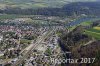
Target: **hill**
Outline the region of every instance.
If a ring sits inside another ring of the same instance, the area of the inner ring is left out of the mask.
[[[92,16],[90,15],[95,16],[93,15],[98,16],[100,15],[100,2],[73,2],[75,3],[71,3],[64,6],[60,8],[53,8],[49,7],[41,8],[33,9],[35,8],[29,8],[21,9],[20,7],[16,7],[16,8],[9,6],[11,7],[6,7],[6,8],[0,11],[0,13],[13,14],[23,14],[26,15],[24,14],[31,15],[29,14],[33,15],[31,14],[35,15],[39,15],[54,16],[72,16],[76,14],[76,16],[84,14],[88,15]]]
[[[70,3],[68,2],[72,2],[83,1],[81,0],[0,0],[0,4],[4,6],[0,6],[1,7],[7,6],[14,7],[28,8],[35,8],[48,7],[58,8],[63,6],[64,5]],[[83,0],[86,1],[96,1],[94,0]]]
[[[61,8],[50,8],[42,9],[41,11],[37,10],[38,14],[44,15],[43,14],[45,13],[47,15],[70,15],[68,16],[74,15],[78,15],[76,16],[83,14],[95,16],[93,15],[98,16],[100,15],[100,2],[75,2],[73,3],[72,3],[65,5]]]
[[[73,65],[77,66],[80,66],[80,62],[82,66],[100,66],[99,61],[100,63],[100,47],[99,49],[100,44],[100,40],[98,40],[92,41],[95,39],[91,39],[93,38],[83,33],[84,32],[84,28],[83,30],[82,26],[79,26],[77,27],[72,31],[69,33],[65,35],[62,35],[60,38],[59,43],[61,47],[64,52],[72,52],[69,54],[66,53],[66,58],[70,58],[75,59],[77,58],[78,59],[78,63],[75,63],[71,64],[71,62],[68,66],[75,66]],[[80,58],[86,59],[87,57],[87,59],[91,58],[91,62],[87,61],[85,63],[84,60],[82,64],[81,61],[82,63],[82,59]],[[92,58],[95,58],[94,62],[92,59]],[[67,66],[66,65],[67,64],[63,65],[63,66]],[[93,64],[92,62],[93,61]]]

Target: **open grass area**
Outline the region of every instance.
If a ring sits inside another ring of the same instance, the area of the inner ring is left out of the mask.
[[[22,39],[20,42],[22,43],[20,44],[30,44],[31,42],[31,40]]]
[[[76,27],[80,25],[84,26],[88,26],[92,24],[92,22],[90,21],[86,22],[82,22],[82,23],[75,26],[70,27],[69,29],[72,30],[76,28]]]
[[[79,25],[88,26],[92,24],[92,22],[90,21],[86,21],[88,22],[83,22]]]
[[[94,27],[94,29],[99,30],[100,30],[100,27]]]
[[[93,37],[98,40],[100,40],[100,27],[93,27],[93,28],[85,30],[85,34],[89,35],[89,36]],[[91,21],[83,22],[79,25],[85,26],[88,26],[92,24],[94,22],[92,21],[100,20],[98,19]]]
[[[87,34],[92,37],[93,37],[98,40],[100,40],[100,32],[92,30],[90,31],[91,30],[87,30],[86,29],[85,34]]]
[[[88,29],[88,31],[97,32],[95,33],[100,33],[100,30],[94,29],[95,28],[92,29]]]

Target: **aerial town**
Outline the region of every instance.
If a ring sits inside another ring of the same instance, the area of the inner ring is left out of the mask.
[[[17,18],[15,19],[10,19],[2,20],[0,26],[0,58],[1,58],[0,62],[6,64],[14,64],[16,63],[17,65],[16,61],[20,59],[25,53],[26,52],[30,50],[32,51],[30,55],[29,56],[27,55],[28,56],[27,61],[25,61],[26,59],[24,61],[25,65],[24,63],[25,66],[33,65],[37,66],[39,63],[42,64],[40,63],[44,64],[40,61],[44,61],[39,59],[43,57],[40,57],[43,56],[45,58],[46,56],[55,55],[55,57],[59,56],[56,54],[61,53],[61,49],[58,44],[58,37],[55,31],[51,31],[53,32],[49,35],[47,35],[47,38],[44,38],[44,35],[49,33],[46,31],[50,31],[51,29],[50,27],[47,27],[43,26],[45,27],[38,26],[36,27],[29,23],[25,23],[25,21],[29,20],[29,18]],[[56,30],[62,29],[64,30],[62,26],[60,27],[54,27],[56,26],[52,27],[52,29],[55,28],[56,28]],[[41,55],[42,56],[38,57],[37,58],[35,57],[39,55]],[[38,45],[39,44],[35,42],[39,42],[40,44]],[[36,44],[39,46],[36,46],[36,49],[35,46]],[[43,41],[40,39],[44,39]],[[46,61],[46,59],[43,60]],[[49,58],[48,59],[49,61]],[[36,62],[33,62],[34,61]]]
[[[73,1],[67,0],[61,0],[63,1],[57,0],[43,0],[45,1],[39,0],[0,0],[0,66],[100,66],[100,19],[100,2],[96,0],[87,0],[83,1],[79,0],[71,0]]]

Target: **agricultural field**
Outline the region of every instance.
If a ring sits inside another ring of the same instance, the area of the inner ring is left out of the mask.
[[[92,24],[92,22],[91,21],[87,21],[82,23],[79,25],[88,26]]]
[[[77,25],[73,26],[72,26],[68,29],[72,30],[76,28],[76,27],[80,25],[84,26],[88,26],[92,24],[92,21],[85,21],[87,22],[83,22]]]
[[[94,28],[86,30],[85,33],[85,34],[89,34],[88,35],[93,37],[98,40],[100,40],[100,27],[94,27]]]
[[[94,29],[99,30],[100,30],[100,27],[94,27]]]

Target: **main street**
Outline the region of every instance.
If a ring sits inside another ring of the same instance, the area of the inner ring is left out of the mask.
[[[25,48],[21,54],[22,54],[22,57],[18,57],[20,58],[15,62],[13,62],[15,63],[11,65],[13,66],[17,66],[23,62],[29,55],[33,49],[34,49],[41,44],[41,42],[47,38],[53,33],[54,29],[51,30],[50,28],[50,30],[46,32],[46,33],[39,37],[37,39],[35,43],[32,41],[32,45],[31,43],[28,47]],[[33,43],[34,43],[34,44],[33,45]],[[23,54],[23,52],[24,52],[24,53]]]

